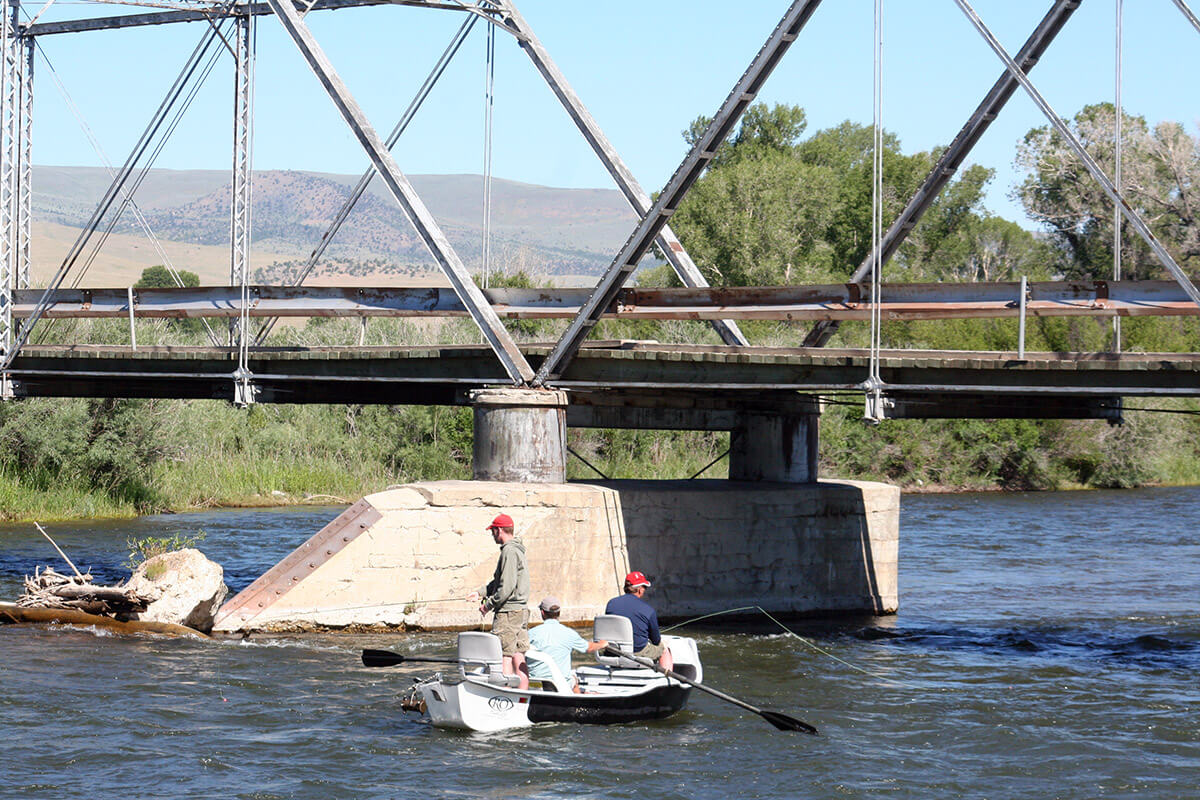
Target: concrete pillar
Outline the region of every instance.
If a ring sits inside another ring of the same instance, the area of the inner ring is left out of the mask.
[[[754,411],[741,412],[731,447],[729,467],[729,479],[735,481],[761,481],[791,483],[816,483],[818,479],[818,414],[802,412],[777,413]]]
[[[488,389],[471,392],[470,399],[474,409],[473,475],[475,480],[522,483],[566,483],[566,414],[567,398],[565,392],[518,389]]]

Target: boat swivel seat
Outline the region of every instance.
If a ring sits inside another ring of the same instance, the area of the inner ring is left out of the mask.
[[[606,641],[611,645],[629,653],[633,653],[633,632],[632,623],[629,618],[621,615],[604,614],[594,617],[593,641]],[[602,664],[612,667],[635,669],[641,668],[641,665],[629,659],[616,656],[606,655],[603,650],[597,652],[597,660]]]
[[[460,632],[458,636],[457,655],[461,671],[465,677],[468,667],[481,668],[489,683],[499,686],[519,686],[519,679],[515,676],[505,675],[503,669],[503,653],[499,637],[491,633],[476,631]]]

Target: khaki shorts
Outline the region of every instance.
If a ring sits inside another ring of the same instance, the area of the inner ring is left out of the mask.
[[[664,654],[664,646],[661,642],[657,645],[648,642],[643,648],[634,654],[638,656],[656,661]]]
[[[503,653],[508,656],[518,652],[523,653],[529,649],[528,626],[528,608],[515,611],[501,612],[495,612],[491,631],[500,638]]]

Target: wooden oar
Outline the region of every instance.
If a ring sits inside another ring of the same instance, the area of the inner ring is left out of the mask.
[[[388,651],[367,649],[362,651],[362,663],[367,667],[387,667],[399,665],[406,662],[439,663],[456,664],[460,662],[457,658],[443,657],[412,657]]]
[[[800,731],[815,735],[819,732],[816,728],[802,721],[776,711],[764,710],[660,666],[655,661],[638,656],[610,644],[604,649],[607,654],[626,658],[656,671],[668,677],[693,687],[759,715],[780,730],[789,731]]]

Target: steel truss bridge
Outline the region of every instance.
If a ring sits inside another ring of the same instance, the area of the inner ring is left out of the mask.
[[[802,393],[855,392],[866,395],[867,417],[1070,417],[1118,419],[1124,396],[1200,396],[1200,354],[1030,353],[1024,351],[1024,323],[1029,316],[1200,316],[1200,292],[1033,85],[1028,75],[1083,0],[1054,0],[1017,54],[1007,53],[966,0],[954,0],[1001,62],[1001,74],[898,217],[876,237],[872,251],[844,285],[710,288],[668,222],[820,4],[820,0],[794,0],[655,200],[651,201],[511,0],[286,0],[167,3],[164,11],[52,22],[22,17],[20,0],[0,0],[4,49],[0,95],[0,397],[65,396],[221,398],[244,404],[259,402],[465,404],[469,389],[498,385],[569,390],[568,424],[613,427],[732,428],[737,409],[764,404],[786,408]],[[475,23],[516,39],[638,215],[638,223],[593,289],[480,289],[390,152]],[[1027,92],[1174,280],[1033,283],[885,284],[880,272],[1018,88]],[[58,270],[45,287],[30,288],[32,102],[34,51],[46,37],[181,22],[200,22],[201,40]],[[64,289],[64,280],[128,208],[141,219],[134,196],[147,164],[209,58],[228,51],[236,65],[229,286],[167,289]],[[273,17],[291,38],[371,162],[294,286],[249,285],[254,29],[259,17]],[[371,5],[417,6],[464,15],[462,26],[391,134],[385,140],[367,118],[304,20],[308,13]],[[404,211],[450,284],[449,289],[304,287],[300,285],[371,180],[378,177]],[[370,317],[468,316],[483,334],[480,346],[278,348],[264,346],[266,334],[279,317]],[[837,350],[824,348],[842,320],[870,320],[874,336],[883,320],[1011,317],[1020,320],[1021,342],[1016,352]],[[595,325],[604,318],[708,320],[725,344],[709,346],[587,340]],[[122,317],[130,320],[129,346],[35,345],[29,338],[38,322],[71,317]],[[231,337],[204,347],[137,346],[132,320],[139,318],[227,318]],[[748,342],[737,320],[774,319],[812,324],[802,348],[768,348]],[[656,245],[686,288],[646,289],[625,287],[640,261]],[[562,318],[570,321],[556,342],[519,345],[503,324],[512,318]],[[1172,0],[1198,33],[1200,22],[1183,0]]]

